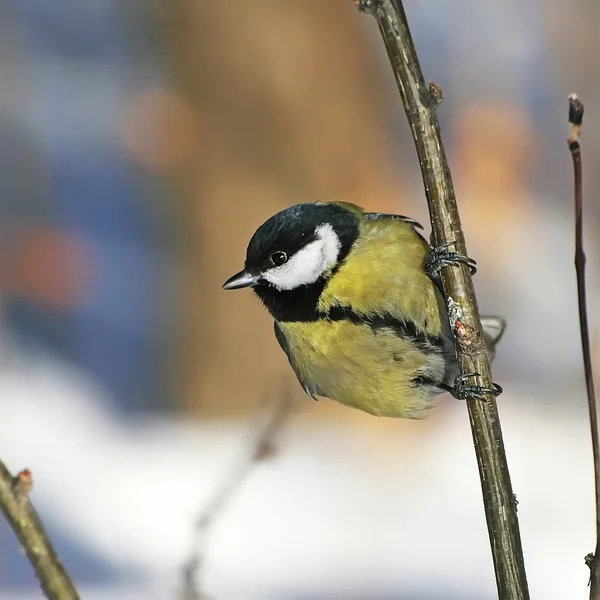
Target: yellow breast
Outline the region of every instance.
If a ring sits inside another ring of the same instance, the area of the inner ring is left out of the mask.
[[[414,384],[413,379],[427,367],[427,358],[415,346],[388,328],[375,331],[366,325],[358,325],[344,321],[320,321],[311,323],[294,322],[280,324],[288,343],[301,379],[307,382],[315,382],[326,396],[341,403],[378,416],[420,418],[432,407],[431,396]]]

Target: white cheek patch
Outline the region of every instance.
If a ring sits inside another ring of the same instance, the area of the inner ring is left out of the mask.
[[[330,224],[325,223],[315,229],[316,239],[300,250],[294,255],[284,265],[270,269],[262,273],[262,277],[280,291],[291,290],[304,285],[309,285],[317,281],[322,275],[336,264],[341,246],[340,240]]]

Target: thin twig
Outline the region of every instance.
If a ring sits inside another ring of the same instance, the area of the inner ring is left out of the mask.
[[[241,461],[228,477],[203,509],[194,525],[193,534],[193,549],[188,560],[182,569],[183,581],[181,600],[207,600],[208,597],[199,585],[200,575],[204,561],[208,536],[218,517],[226,507],[247,478],[256,467],[258,463],[274,455],[276,451],[276,438],[293,411],[292,395],[286,382],[283,387],[278,401],[272,414]]]
[[[426,87],[401,0],[355,0],[360,10],[374,14],[384,41],[411,130],[419,159],[432,225],[432,242],[435,247],[451,243],[458,253],[468,256],[459,216],[450,172],[440,133],[436,111],[442,100],[441,89],[435,84]],[[481,482],[488,529],[495,570],[498,593],[501,600],[524,600],[529,598],[516,506],[509,473],[495,398],[489,396],[486,401],[472,400],[468,402],[468,410]],[[480,373],[479,383],[488,389],[492,383],[489,360],[483,338],[478,308],[469,269],[464,266],[443,269],[442,275],[444,292],[453,309],[453,316],[460,321],[460,331],[469,331],[468,344],[457,334],[457,353],[464,373]]]
[[[567,141],[572,158],[574,178],[575,247],[575,262],[580,330],[592,441],[594,469],[596,520],[596,548],[594,553],[586,555],[585,560],[590,569],[590,600],[600,600],[600,436],[598,426],[598,417],[594,385],[587,311],[585,266],[586,262],[583,239],[583,217],[582,167],[580,139],[584,108],[576,94],[571,94],[568,99],[569,103],[569,112],[568,117],[570,128],[570,134]]]
[[[49,539],[38,515],[28,498],[32,485],[32,475],[26,468],[13,477],[4,464],[0,460],[0,506],[8,521],[19,540],[40,582],[43,591],[49,600],[79,600],[77,592]]]

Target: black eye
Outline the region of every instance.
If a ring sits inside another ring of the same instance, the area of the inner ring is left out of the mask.
[[[278,266],[280,266],[284,264],[288,259],[288,257],[286,253],[282,251],[276,251],[271,254],[270,259],[273,265]]]

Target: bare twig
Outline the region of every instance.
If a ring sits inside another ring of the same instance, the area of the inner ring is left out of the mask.
[[[208,598],[199,585],[200,574],[203,564],[208,536],[217,519],[258,463],[272,456],[276,451],[276,438],[292,412],[293,406],[292,395],[286,382],[282,388],[279,399],[271,416],[241,461],[210,500],[200,514],[194,525],[193,534],[193,549],[188,560],[182,569],[183,581],[181,600],[207,600]]]
[[[49,600],[77,600],[79,597],[67,573],[53,547],[36,512],[29,499],[29,495],[32,485],[32,475],[28,469],[21,470],[14,478],[4,464],[0,460],[0,506],[8,521],[23,547],[32,566],[40,582],[43,591]]]
[[[436,111],[442,100],[441,89],[435,84],[426,87],[401,0],[355,0],[360,10],[374,14],[384,41],[411,130],[419,159],[432,225],[432,242],[435,247],[452,243],[459,254],[468,255],[462,231],[450,172],[440,133]],[[500,600],[524,600],[529,597],[515,501],[508,468],[495,398],[489,396],[486,402],[474,400],[468,402],[468,410],[481,482],[487,522]],[[460,330],[470,331],[469,340],[483,340],[479,312],[469,269],[462,266],[442,270],[444,292],[453,308],[454,316],[460,320]],[[484,343],[461,344],[461,337],[457,336],[457,350],[463,373],[480,373],[479,383],[488,389],[492,383],[489,359]]]
[[[567,141],[572,158],[574,178],[575,247],[575,262],[580,330],[589,413],[593,454],[595,490],[596,522],[596,544],[595,553],[586,555],[585,560],[590,569],[590,600],[600,600],[600,436],[598,426],[598,417],[594,385],[587,311],[585,266],[586,262],[583,239],[583,224],[582,213],[583,209],[582,170],[580,138],[584,109],[583,105],[575,94],[571,94],[568,99],[569,103],[569,112],[568,117],[570,128],[570,134]]]

